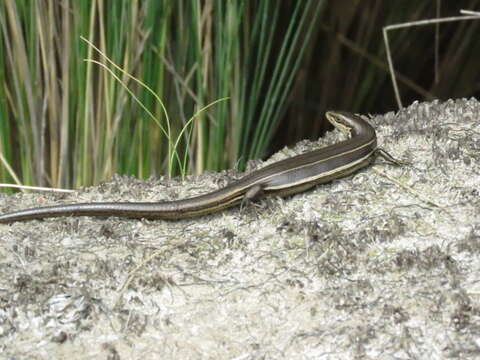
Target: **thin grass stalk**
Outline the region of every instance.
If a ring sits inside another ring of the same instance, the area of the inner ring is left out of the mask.
[[[194,48],[194,56],[198,62],[198,69],[195,75],[195,86],[197,89],[197,96],[199,100],[198,106],[203,106],[207,101],[208,80],[210,73],[212,50],[212,22],[213,0],[206,0],[202,8],[198,1],[192,0],[192,5],[199,10],[194,13],[200,14],[200,20],[196,26],[194,21],[197,21],[197,17],[192,17],[192,29],[196,30],[192,37]],[[205,169],[208,156],[208,148],[207,133],[209,124],[202,119],[194,125],[194,139],[191,143],[197,146],[195,147],[196,157],[195,162],[196,166],[195,173],[202,173]]]
[[[292,18],[284,38],[267,93],[268,95],[259,117],[259,124],[256,132],[253,138],[253,143],[249,152],[249,158],[256,158],[263,155],[267,145],[273,135],[273,131],[275,124],[278,120],[282,110],[278,109],[285,103],[286,96],[291,88],[292,82],[305,48],[305,44],[308,40],[313,26],[319,13],[320,7],[323,2],[315,2],[314,16],[310,26],[307,30],[303,46],[299,46],[300,33],[302,33],[305,20],[310,13],[313,2],[310,1],[306,3],[297,3],[292,15]],[[294,54],[296,57],[296,61],[292,63]]]
[[[292,42],[293,44],[287,57],[287,62],[283,70],[279,81],[284,85],[279,87],[280,93],[277,103],[280,104],[286,104],[287,100],[287,97],[291,90],[293,82],[298,72],[299,67],[303,58],[313,31],[317,21],[316,21],[323,5],[323,2],[309,2],[302,16],[298,25],[299,30],[295,34]],[[271,141],[273,134],[274,123],[272,122],[269,129],[265,128],[264,136],[260,136],[264,138],[262,146],[257,154],[254,154],[253,158],[264,154],[266,147]],[[286,109],[286,105],[274,107],[271,116],[274,119],[279,119]],[[299,46],[300,34],[304,27],[307,27],[302,39],[303,43]],[[315,4],[312,13],[308,10]],[[296,52],[293,48],[297,48]],[[309,20],[305,26],[307,20]]]
[[[32,163],[32,149],[36,153],[40,151],[38,128],[35,121],[33,124],[29,121],[30,114],[35,113],[33,90],[26,52],[26,45],[21,28],[18,12],[17,3],[13,1],[7,1],[3,3],[2,30],[6,56],[5,67],[11,70],[9,71],[12,90],[9,94],[10,104],[12,111],[16,116],[19,139],[17,140],[20,151],[12,155],[12,159],[16,162],[13,169],[18,169],[21,173],[22,178],[32,181],[33,179],[40,184],[43,180],[41,163]]]
[[[265,137],[266,128],[272,128],[270,124],[272,120],[270,116],[274,106],[279,106],[276,101],[279,88],[282,84],[280,78],[284,64],[288,62],[286,55],[287,49],[292,46],[291,44],[291,40],[293,29],[299,15],[300,9],[303,3],[297,2],[291,17],[291,21],[284,38],[279,53],[269,84],[266,97],[260,113],[258,122],[248,154],[247,158],[249,159],[254,157],[259,152],[262,147],[262,142]]]
[[[8,169],[9,165],[7,159],[12,159],[12,148],[13,150],[12,142],[14,135],[8,117],[8,100],[10,97],[7,93],[7,88],[1,85],[6,83],[6,76],[5,71],[6,67],[5,60],[6,55],[4,49],[3,42],[0,42],[0,119],[2,119],[0,122],[0,155],[1,159],[0,170],[0,183],[6,183],[12,180],[12,175],[10,174]],[[5,19],[3,15],[3,11],[0,11],[0,29],[4,30]]]
[[[261,93],[272,48],[274,34],[276,30],[276,26],[278,18],[279,7],[275,6],[270,11],[270,1],[265,1],[260,3],[258,11],[253,8],[253,29],[250,35],[250,39],[245,46],[246,58],[246,64],[243,68],[244,77],[243,77],[240,103],[239,110],[240,108],[239,118],[242,119],[243,125],[241,133],[236,136],[240,138],[239,145],[236,155],[239,160],[239,168],[243,169],[248,158],[248,153],[250,145],[251,133],[253,131],[255,118],[257,112],[258,104],[265,102],[265,97]],[[257,51],[248,51],[250,44],[254,45],[257,44]],[[254,65],[253,73],[251,70]],[[248,84],[251,80],[252,85]]]

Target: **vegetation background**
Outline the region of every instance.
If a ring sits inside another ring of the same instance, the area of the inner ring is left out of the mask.
[[[480,10],[478,0],[451,1],[311,0],[228,1],[224,0],[130,0],[114,1],[92,0],[3,0],[0,6],[0,182],[69,188],[95,184],[117,173],[143,177],[192,173],[235,167],[242,171],[248,159],[264,157],[281,147],[304,138],[317,138],[327,129],[322,114],[331,108],[363,113],[381,113],[398,109],[388,68],[382,28],[388,25],[447,16],[459,16],[459,9]],[[479,54],[479,19],[389,31],[390,46],[403,103],[408,105],[411,101],[480,96]],[[113,67],[103,54],[154,91],[163,104],[144,86]],[[96,45],[99,53],[81,37]],[[147,111],[135,99],[139,99]]]

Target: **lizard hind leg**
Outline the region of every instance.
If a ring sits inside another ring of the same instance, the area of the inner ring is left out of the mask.
[[[240,205],[240,211],[242,212],[245,206],[253,205],[254,200],[261,198],[264,192],[263,193],[263,188],[261,185],[257,184],[248,189],[245,193]]]

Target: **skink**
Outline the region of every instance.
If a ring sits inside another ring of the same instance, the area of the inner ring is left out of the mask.
[[[222,210],[241,203],[242,201],[256,199],[271,195],[278,196],[285,196],[301,192],[320,184],[348,175],[368,165],[378,151],[376,135],[374,128],[360,117],[346,112],[337,112],[331,111],[326,113],[327,119],[339,130],[351,138],[317,150],[296,156],[274,163],[251,173],[221,189],[199,196],[182,200],[161,202],[111,202],[70,204],[27,209],[0,215],[0,223],[64,216],[113,216],[131,218],[162,219],[179,219],[202,215]]]

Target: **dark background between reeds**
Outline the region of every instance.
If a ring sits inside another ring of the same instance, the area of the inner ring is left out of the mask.
[[[0,182],[72,188],[95,184],[118,173],[143,177],[192,173],[229,168],[244,169],[247,159],[264,157],[284,146],[305,138],[316,139],[328,128],[324,120],[325,110],[338,109],[366,114],[398,110],[388,68],[382,28],[389,25],[439,17],[458,16],[460,9],[480,10],[479,1],[392,1],[370,0],[302,1],[146,0],[142,1],[4,0],[0,6]],[[480,92],[480,65],[479,19],[389,31],[390,45],[402,102],[405,106],[414,101],[478,96]],[[159,103],[145,88],[110,66],[106,60],[80,37],[85,37],[121,68],[150,87],[163,102],[170,118],[165,116]],[[156,123],[110,73],[100,66],[84,59],[93,59],[110,67],[157,119]],[[215,104],[199,114],[192,123],[187,121],[201,108],[225,96],[230,98]],[[170,142],[160,127],[170,126]],[[180,133],[179,147],[172,146]]]

